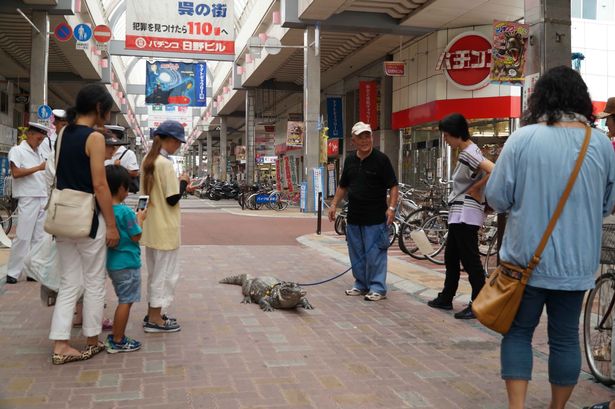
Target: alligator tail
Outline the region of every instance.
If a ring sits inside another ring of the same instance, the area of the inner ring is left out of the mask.
[[[227,277],[219,281],[219,283],[227,284],[231,284],[238,285],[242,286],[245,281],[247,277],[247,274],[243,274],[239,275]]]

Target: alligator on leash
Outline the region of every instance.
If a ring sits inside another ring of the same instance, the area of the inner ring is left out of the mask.
[[[219,281],[219,283],[228,284],[241,285],[244,298],[242,303],[258,303],[260,307],[263,311],[269,312],[275,309],[289,309],[299,307],[306,309],[313,309],[313,307],[305,297],[306,293],[300,286],[295,283],[282,281],[272,276],[256,277],[251,277],[248,273],[235,276],[228,277]]]

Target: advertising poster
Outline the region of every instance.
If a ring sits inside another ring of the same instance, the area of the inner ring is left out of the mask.
[[[327,100],[327,119],[329,130],[329,138],[344,138],[343,125],[342,97],[328,97]]]
[[[377,130],[379,125],[378,116],[378,81],[359,81],[359,120],[370,125],[372,130],[373,131]]]
[[[206,106],[206,63],[188,63],[165,61],[159,61],[155,62],[147,62],[146,67],[146,89],[145,100],[146,104],[171,105],[202,107]]]
[[[523,85],[524,77],[524,72],[529,33],[529,25],[505,21],[494,21],[493,27],[494,31],[491,71],[491,82],[508,83],[519,85]]]
[[[235,152],[236,160],[241,162],[245,162],[246,161],[247,153],[247,149],[245,145],[239,145],[235,147]]]
[[[230,0],[217,0],[213,2],[202,2],[167,0],[131,0],[126,2],[126,34],[125,47],[130,50],[182,53],[225,55],[234,55],[235,51],[234,42],[234,2]]]
[[[294,147],[303,147],[304,131],[304,123],[297,121],[288,121],[287,130],[287,138],[286,145],[289,147],[293,146]]]

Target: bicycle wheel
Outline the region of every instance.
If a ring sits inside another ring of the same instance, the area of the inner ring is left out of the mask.
[[[615,382],[612,378],[613,373],[611,367],[612,361],[611,346],[613,319],[613,305],[615,302],[615,270],[609,270],[607,273],[602,275],[597,279],[595,288],[589,292],[584,312],[583,326],[585,355],[591,372],[598,381],[606,385],[613,385]]]
[[[423,254],[418,251],[418,247],[414,242],[410,234],[413,231],[420,228],[427,219],[434,214],[434,210],[429,208],[421,208],[409,214],[401,224],[399,229],[398,242],[400,250],[413,258],[421,260],[426,258]]]
[[[426,220],[422,227],[427,237],[435,249],[431,254],[427,254],[426,258],[432,262],[439,265],[445,265],[444,254],[446,253],[442,250],[445,248],[448,234],[448,214],[444,213],[439,213]]]
[[[394,222],[387,226],[388,237],[389,239],[389,247],[394,243],[396,238],[397,238],[398,234],[397,235],[398,227],[397,222]]]
[[[483,265],[486,275],[488,275],[496,269],[497,265],[497,259],[498,239],[497,234],[491,241],[485,255],[483,255],[485,261]]]
[[[0,223],[2,226],[2,228],[7,235],[10,231],[12,227],[12,220],[11,213],[10,209],[3,205],[0,205]]]

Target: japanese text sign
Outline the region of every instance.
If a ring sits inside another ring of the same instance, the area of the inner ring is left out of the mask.
[[[327,113],[329,132],[329,138],[344,138],[343,127],[343,122],[342,97],[328,97],[327,100]]]
[[[206,0],[188,1],[166,0],[132,0],[127,2],[126,21],[126,49],[181,53],[234,55],[234,29],[233,0]]]
[[[478,32],[466,32],[457,36],[450,41],[445,50],[440,56],[435,70],[443,70],[446,77],[449,81],[457,87],[464,90],[476,90],[484,87],[490,83],[491,57],[492,48],[491,41],[486,36]]]
[[[376,81],[359,81],[359,120],[370,125],[373,131],[378,129],[379,122],[378,119],[378,87],[379,83]]]

